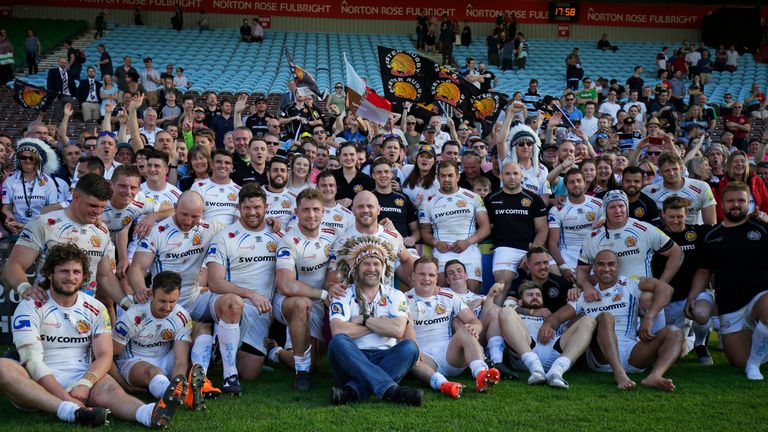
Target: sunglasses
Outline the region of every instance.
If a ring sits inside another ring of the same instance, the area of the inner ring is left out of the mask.
[[[460,129],[456,129],[460,132],[465,132],[470,130],[467,128],[458,128]]]
[[[116,134],[114,132],[108,131],[103,131],[98,133],[98,137],[107,136],[114,138],[116,137]]]
[[[265,140],[266,144],[271,145],[276,145],[274,146],[280,145],[280,142],[278,141],[266,141]]]
[[[314,131],[313,134],[316,135],[321,135],[327,133],[323,130],[317,130],[319,131]]]
[[[343,89],[343,87],[341,86],[337,86],[334,88],[339,89]]]
[[[35,157],[33,156],[19,156],[18,159],[20,161],[34,161],[35,159]]]
[[[576,99],[572,98],[566,98],[565,100],[568,101],[572,101]]]
[[[485,145],[473,145],[472,148],[476,150],[484,150],[486,148]]]
[[[92,150],[96,148],[96,145],[88,145],[84,146],[85,149]]]
[[[652,171],[649,171],[643,170],[643,175],[648,177],[652,177],[656,175],[656,173]]]
[[[652,156],[657,156],[661,155],[662,152],[646,152],[647,155]]]
[[[410,125],[414,125],[417,123],[415,122],[406,122],[406,124]]]
[[[534,146],[533,145],[533,142],[529,141],[522,141],[518,143],[517,146],[530,147]]]

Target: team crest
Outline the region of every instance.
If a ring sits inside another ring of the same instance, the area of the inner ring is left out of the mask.
[[[461,208],[466,207],[466,203],[465,201],[460,199],[456,203],[457,206]]]
[[[110,267],[113,272],[116,270],[116,262],[118,262],[114,259],[110,259]]]
[[[101,246],[101,241],[99,237],[94,235],[90,238],[90,241],[91,245],[95,248],[100,248]]]
[[[760,232],[753,230],[751,231],[749,231],[747,235],[748,239],[752,241],[756,241],[760,240],[762,236]]]
[[[291,204],[290,205],[290,201],[286,200],[283,200],[281,203],[281,207],[284,208],[290,208]]]
[[[234,193],[229,193],[227,196],[228,200],[231,201],[236,201],[237,199],[237,195]]]
[[[330,257],[331,255],[331,248],[330,244],[326,244],[324,248],[324,252],[327,257]]]
[[[269,253],[275,253],[277,249],[277,243],[271,241],[269,242],[268,242],[266,246]]]
[[[342,304],[338,302],[335,302],[331,304],[330,309],[331,314],[343,314],[343,308]]]
[[[442,304],[438,303],[436,306],[435,311],[437,314],[441,315],[446,313],[446,309]]]
[[[645,209],[641,207],[639,207],[634,210],[634,216],[638,218],[641,218],[645,216]]]
[[[133,217],[131,216],[125,216],[121,221],[121,225],[125,227],[126,226],[130,224],[133,220]]]
[[[521,201],[521,205],[524,207],[530,207],[531,203],[531,200],[528,198],[523,198]]]
[[[612,299],[613,302],[616,302],[621,301],[622,297],[622,295],[619,291],[619,293],[616,293]]]
[[[173,339],[174,335],[172,330],[168,329],[164,329],[161,333],[161,338],[164,340],[169,340]]]
[[[386,307],[388,304],[388,302],[387,297],[383,296],[384,297],[381,297],[378,303],[378,306]]]
[[[45,179],[41,177],[40,177],[38,182],[39,186],[43,186],[47,183]]]
[[[387,54],[384,60],[387,67],[392,75],[400,77],[412,76],[416,74],[417,71],[421,69],[421,58],[418,56],[408,52],[394,50]]]
[[[76,330],[79,334],[85,334],[89,332],[90,330],[90,324],[87,322],[82,320],[78,320],[75,326]]]
[[[696,240],[697,239],[697,235],[695,231],[689,231],[685,233],[685,238],[688,242],[692,242]]]
[[[343,220],[343,217],[339,214],[335,214],[333,217],[334,221],[339,222]]]
[[[592,211],[588,211],[586,215],[586,217],[587,221],[592,222],[594,221],[596,217],[596,213]]]
[[[400,198],[396,198],[394,201],[395,205],[399,207],[405,206],[404,205],[404,200]]]
[[[636,238],[632,236],[628,236],[625,240],[624,242],[627,247],[633,247],[637,244],[637,240]]]
[[[363,190],[363,186],[359,184],[353,187],[353,191],[356,193],[358,193],[362,191]]]
[[[474,272],[475,276],[481,276],[482,272],[481,274],[481,269],[479,267],[475,267]]]
[[[196,246],[196,245],[200,245],[202,242],[202,238],[199,233],[195,233],[192,240],[192,244]]]

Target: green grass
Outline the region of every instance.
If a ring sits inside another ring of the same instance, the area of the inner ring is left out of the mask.
[[[350,430],[382,431],[389,430],[432,431],[474,430],[559,431],[605,430],[616,431],[713,431],[768,430],[768,382],[748,382],[741,370],[728,366],[722,353],[713,351],[715,366],[699,366],[691,355],[677,363],[667,375],[677,386],[676,392],[668,393],[639,387],[631,392],[621,392],[615,388],[611,375],[591,372],[579,364],[565,376],[571,385],[569,390],[552,389],[546,386],[528,387],[524,381],[502,382],[488,394],[475,394],[469,374],[460,379],[467,387],[461,400],[452,400],[408,378],[403,383],[425,388],[424,406],[412,408],[374,401],[339,407],[329,406],[328,395],[331,379],[327,361],[322,362],[321,369],[313,378],[314,389],[306,394],[292,389],[292,373],[284,369],[266,371],[259,379],[244,383],[244,395],[238,398],[224,397],[208,402],[208,410],[201,412],[182,411],[174,418],[171,428],[178,431],[327,431]],[[0,415],[4,420],[3,431],[57,431],[78,429],[58,422],[51,414],[21,413],[4,400],[0,405]],[[109,431],[137,430],[136,424],[113,419]],[[215,384],[219,381],[220,371],[211,372]],[[632,375],[638,383],[642,376]]]

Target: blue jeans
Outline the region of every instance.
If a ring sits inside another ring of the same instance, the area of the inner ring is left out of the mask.
[[[403,340],[390,349],[380,350],[360,350],[352,338],[345,334],[338,334],[332,338],[328,348],[328,356],[336,385],[340,387],[347,386],[355,390],[360,400],[367,400],[373,392],[381,400],[388,389],[398,383],[403,377],[415,364],[419,356],[418,346],[411,340]]]

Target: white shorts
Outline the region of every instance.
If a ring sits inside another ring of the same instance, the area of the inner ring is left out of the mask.
[[[313,301],[313,304],[309,321],[310,327],[310,336],[320,341],[324,341],[323,332],[323,322],[325,311],[324,304],[319,301]],[[290,330],[288,327],[288,322],[282,312],[282,304],[286,297],[278,292],[276,292],[273,299],[273,306],[274,316],[278,321],[286,326],[286,349],[290,349],[292,345],[290,334]]]
[[[460,367],[451,366],[447,359],[447,350],[450,342],[437,342],[422,346],[420,351],[431,358],[437,365],[437,371],[445,376],[457,376],[462,374],[467,367],[466,364]]]
[[[464,252],[460,253],[450,252],[442,253],[435,249],[432,250],[433,257],[437,259],[439,263],[438,273],[444,273],[445,269],[445,263],[451,260],[457,259],[463,263],[466,268],[466,272],[469,280],[482,281],[482,262],[481,253],[478,246],[475,244],[467,248]]]
[[[730,313],[719,315],[720,325],[720,334],[724,335],[738,332],[746,329],[749,330],[753,330],[757,322],[752,313],[754,306],[760,298],[768,292],[768,291],[762,291],[753,297],[753,299],[746,305],[740,309]]]
[[[268,337],[269,333],[269,328],[272,321],[272,314],[268,313],[264,314],[260,313],[256,307],[252,305],[249,301],[244,301],[243,315],[240,324],[241,338],[240,336],[241,343],[247,344],[266,355],[266,349],[264,346],[264,339]]]
[[[682,301],[670,302],[665,306],[664,310],[666,325],[676,327],[682,330],[683,334],[686,338],[686,350],[682,355],[684,356],[693,349],[694,337],[691,331],[692,321],[684,316],[684,311],[687,300],[680,300]]]
[[[617,336],[619,360],[627,373],[642,373],[645,369],[632,366],[628,361],[634,346],[638,343],[638,339],[633,339],[621,336]],[[612,373],[613,371],[609,364],[603,364],[598,362],[591,348],[587,350],[586,357],[587,366],[594,371]]]
[[[502,271],[509,271],[517,273],[518,268],[522,258],[526,256],[526,251],[508,247],[497,247],[494,249],[493,262],[493,272]]]
[[[140,362],[148,363],[160,369],[164,375],[170,377],[173,370],[174,360],[174,352],[172,348],[163,357],[136,357],[128,359],[116,360],[116,365],[121,375],[129,385],[133,385],[130,380],[130,372],[133,367]]]
[[[553,339],[547,344],[543,344],[532,338],[531,339],[532,350],[539,358],[545,371],[548,371],[556,359],[563,355],[555,347],[560,338]],[[513,367],[518,370],[526,371],[527,368],[519,355],[510,349],[511,356],[510,359]]]
[[[217,321],[214,308],[215,302],[219,295],[215,294],[210,291],[205,291],[199,295],[195,302],[195,304],[190,308],[188,310],[193,321],[197,321],[207,323],[212,323]]]
[[[52,368],[52,371],[56,380],[64,389],[68,389],[68,387],[78,380],[82,378],[89,368],[89,364],[77,362],[77,366],[83,366],[79,369],[74,369],[62,371],[58,371]]]

